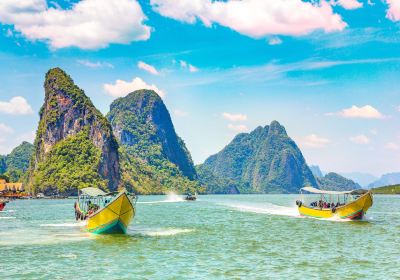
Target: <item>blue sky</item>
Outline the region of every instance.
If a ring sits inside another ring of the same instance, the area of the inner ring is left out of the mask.
[[[19,1],[3,0],[0,4],[0,153],[7,153],[23,140],[31,141],[38,122],[38,112],[44,97],[43,84],[45,72],[50,68],[58,66],[67,71],[103,113],[107,113],[111,102],[118,96],[122,96],[139,87],[153,88],[162,96],[172,116],[176,130],[186,143],[196,163],[201,163],[207,157],[223,148],[237,133],[249,131],[260,125],[267,125],[273,120],[278,120],[300,147],[308,163],[320,165],[323,170],[341,172],[368,172],[376,175],[399,170],[400,150],[400,90],[398,86],[400,63],[400,4],[397,0],[379,1],[344,0],[327,2],[292,0],[287,1],[255,0],[212,2],[205,0],[150,0],[146,1],[122,0],[104,0],[58,1],[32,0]]]

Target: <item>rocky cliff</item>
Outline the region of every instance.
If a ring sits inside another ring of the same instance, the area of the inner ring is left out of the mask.
[[[186,186],[191,189],[194,186],[192,181],[196,178],[196,172],[190,154],[181,138],[176,133],[169,113],[161,98],[153,90],[138,90],[122,98],[119,98],[111,104],[110,111],[107,117],[111,124],[115,135],[122,147],[121,152],[124,159],[124,177],[130,177],[130,181],[136,191],[143,193],[156,193],[163,192],[167,189],[173,189],[181,191],[185,191]]]
[[[95,186],[110,190],[116,190],[120,181],[119,166],[118,144],[113,135],[111,127],[107,120],[94,106],[91,101],[80,88],[76,86],[71,78],[61,68],[54,68],[47,72],[44,85],[45,91],[45,100],[40,112],[40,120],[35,141],[35,152],[31,164],[29,183],[35,189],[52,188],[61,191],[72,191],[77,188],[89,186]]]

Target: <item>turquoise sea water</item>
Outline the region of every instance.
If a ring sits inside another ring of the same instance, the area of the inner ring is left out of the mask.
[[[174,196],[140,196],[137,205],[137,214],[126,235],[104,236],[86,233],[80,224],[74,221],[73,200],[20,200],[9,203],[0,215],[0,279],[266,279],[270,278],[283,279],[400,279],[400,196],[375,196],[373,206],[368,213],[366,222],[344,222],[298,217],[295,202],[297,195],[230,195],[224,196],[201,196],[197,202],[185,202]]]

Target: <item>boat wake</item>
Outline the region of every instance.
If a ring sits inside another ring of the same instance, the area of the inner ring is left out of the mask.
[[[67,223],[51,224],[40,224],[40,227],[81,227],[86,225],[86,221],[83,221],[79,222]]]
[[[267,203],[262,205],[246,204],[228,203],[224,203],[221,205],[227,206],[236,210],[244,212],[249,212],[262,214],[277,215],[285,216],[294,217],[298,218],[301,217],[298,212],[297,208],[292,207],[288,207],[276,205],[271,203]]]
[[[166,196],[168,197],[164,200],[158,201],[153,201],[137,202],[139,204],[152,204],[165,203],[169,203],[184,202],[185,201],[181,196],[176,194],[177,193],[170,193]]]
[[[129,235],[141,235],[155,237],[167,236],[171,236],[181,234],[189,233],[195,231],[192,229],[170,228],[162,229],[142,229],[138,228],[140,229],[134,229],[128,232]]]
[[[8,217],[0,217],[0,219],[16,219],[16,217],[6,216]]]
[[[2,213],[13,213],[17,211],[13,209],[12,209],[8,210],[3,210]]]
[[[78,242],[86,241],[92,239],[89,233],[75,232],[77,233],[64,233],[45,232],[41,230],[30,230],[28,235],[26,230],[15,230],[4,233],[0,233],[0,246],[11,246],[42,245],[57,244],[61,243]]]

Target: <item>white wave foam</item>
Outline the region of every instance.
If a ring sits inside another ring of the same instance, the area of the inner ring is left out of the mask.
[[[161,236],[171,236],[180,234],[189,233],[195,231],[192,229],[188,229],[172,228],[168,228],[166,229],[143,229],[135,230],[132,232],[130,233],[137,234],[154,237]]]
[[[64,234],[50,234],[47,232],[45,233],[41,231],[37,232],[32,230],[27,236],[26,232],[14,231],[15,232],[10,232],[0,240],[0,246],[10,246],[33,245],[44,245],[64,243],[75,242],[79,242],[86,241],[93,238],[89,233]]]
[[[40,224],[40,227],[81,227],[86,225],[86,221],[80,221],[82,222],[71,223],[67,223],[51,224]]]
[[[10,209],[8,210],[3,210],[2,213],[13,213],[17,211],[18,210]]]
[[[170,192],[172,193],[168,193],[167,199],[166,202],[180,202],[184,201],[183,197],[176,194],[177,193]]]
[[[221,204],[232,208],[233,208],[240,211],[246,212],[250,212],[263,214],[278,215],[294,217],[301,217],[298,212],[297,208],[281,206],[268,203],[262,206],[257,205],[241,204],[232,203],[228,203],[226,204]]]
[[[63,255],[59,255],[59,257],[64,258],[72,259],[76,259],[77,257],[77,255],[73,254],[61,254]]]
[[[167,198],[165,200],[157,201],[153,201],[139,202],[136,203],[140,204],[151,204],[166,203],[170,203],[183,202],[184,200],[182,196],[178,195],[177,194],[172,192],[173,193],[168,193]]]
[[[150,231],[144,234],[151,236],[169,236],[186,233],[193,232],[193,230],[191,229],[165,229],[167,230]]]
[[[0,217],[0,219],[16,219],[16,217],[10,217],[12,216],[8,217]]]

